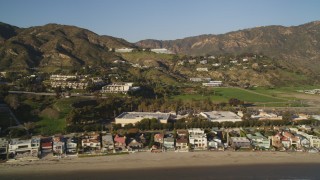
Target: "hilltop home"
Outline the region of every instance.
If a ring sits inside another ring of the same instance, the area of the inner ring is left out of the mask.
[[[257,148],[264,149],[269,149],[270,147],[270,140],[262,135],[261,133],[257,132],[254,134],[247,134],[247,138],[250,140],[252,145]]]
[[[213,111],[209,112],[202,112],[199,114],[208,120],[212,122],[224,122],[228,121],[235,122],[242,121],[241,117],[234,113],[230,111]]]
[[[151,112],[124,112],[114,119],[116,124],[121,124],[123,128],[126,124],[134,124],[142,120],[143,119],[157,119],[158,121],[158,122],[166,124],[172,115],[169,113],[165,113],[155,112],[157,113]]]
[[[119,83],[114,83],[107,85],[103,87],[102,88],[101,92],[104,93],[123,93],[125,94],[129,92],[132,88],[133,83],[131,82],[117,82]]]
[[[194,149],[197,150],[203,150],[207,149],[207,137],[203,130],[202,130],[199,128],[194,128],[192,129],[188,129],[189,137],[189,142]]]

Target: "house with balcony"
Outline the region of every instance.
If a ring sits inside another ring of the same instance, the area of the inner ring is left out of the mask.
[[[40,148],[41,146],[41,152],[44,153],[51,153],[52,151],[53,144],[52,137],[43,137],[42,139],[41,137],[40,144],[41,142]]]
[[[250,149],[251,147],[251,142],[245,137],[230,137],[230,144],[232,148],[237,149]]]
[[[17,159],[34,158],[38,158],[40,153],[39,151],[40,149],[40,138],[34,137],[36,138],[26,139],[16,139],[18,138],[13,139],[9,142],[9,146],[8,151],[10,160],[11,159]]]
[[[66,139],[66,154],[69,155],[77,155],[78,151],[78,138],[74,137],[70,137]]]
[[[8,147],[9,141],[8,143],[7,139],[3,138],[0,138],[0,159],[6,159],[7,157]]]
[[[53,149],[52,149],[54,157],[55,156],[60,156],[66,153],[66,139],[62,136],[55,136],[52,138],[53,142]]]
[[[253,134],[248,134],[246,135],[247,137],[250,141],[253,147],[260,149],[269,149],[270,147],[270,140],[262,135],[261,133],[257,132]]]
[[[207,137],[203,130],[199,128],[194,128],[192,129],[188,129],[189,138],[189,142],[191,146],[192,149],[197,150],[206,150],[207,148]]]
[[[125,151],[127,150],[126,145],[126,138],[125,136],[121,136],[117,134],[114,138],[114,142],[115,150],[118,151]]]
[[[84,153],[99,153],[101,149],[101,146],[100,135],[96,133],[89,133],[91,134],[86,134],[82,136],[81,143],[82,149]]]
[[[174,139],[172,134],[166,134],[163,140],[163,148],[166,150],[174,150],[175,148],[175,139]]]
[[[188,131],[183,129],[178,129],[176,133],[177,133],[176,144],[175,143],[176,149],[179,153],[180,151],[183,152],[187,152],[189,150],[188,141]]]
[[[114,143],[112,135],[109,133],[102,136],[102,151],[105,152],[109,152],[114,150]]]

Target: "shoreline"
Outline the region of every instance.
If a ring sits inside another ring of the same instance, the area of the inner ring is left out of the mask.
[[[181,153],[174,152],[152,153],[144,152],[125,155],[113,156],[105,156],[82,158],[76,158],[78,157],[71,158],[44,160],[42,159],[30,162],[9,162],[0,164],[0,174],[14,175],[15,174],[30,174],[30,172],[53,172],[90,171],[99,170],[106,171],[147,169],[168,168],[177,168],[200,167],[214,167],[231,166],[260,165],[295,164],[316,164],[320,167],[320,153],[308,153],[294,152],[290,153],[286,152],[239,152],[230,151],[220,152],[206,152],[189,152]]]

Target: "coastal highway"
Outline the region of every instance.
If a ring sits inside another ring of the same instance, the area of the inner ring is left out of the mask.
[[[29,94],[43,96],[56,96],[56,93],[44,92],[36,92],[20,91],[7,91],[11,94]],[[69,95],[67,96],[76,97],[80,97],[95,98],[96,96],[91,95],[93,94],[83,93],[72,93]],[[107,98],[105,97],[100,97],[103,98]]]

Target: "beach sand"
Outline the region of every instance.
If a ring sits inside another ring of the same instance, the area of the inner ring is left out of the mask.
[[[30,162],[9,162],[0,164],[0,179],[44,179],[62,177],[70,179],[87,179],[88,176],[94,179],[105,179],[106,176],[118,179],[128,178],[135,179],[144,179],[148,176],[162,172],[160,176],[154,177],[150,179],[160,179],[174,177],[180,179],[184,177],[184,179],[199,179],[196,177],[201,177],[204,179],[216,179],[214,177],[233,179],[237,176],[239,178],[239,173],[248,172],[240,177],[247,179],[251,177],[265,179],[272,179],[287,178],[291,177],[309,179],[316,179],[320,178],[320,153],[284,152],[240,152],[226,151],[224,152],[169,152],[155,153],[145,152],[121,155],[93,157],[79,158],[71,158],[44,160],[43,159]],[[227,171],[231,167],[238,169],[237,171]],[[220,173],[220,176],[212,176],[213,171],[217,175]],[[261,176],[255,176],[254,174],[258,175],[261,170]],[[187,177],[183,176],[189,174]],[[198,171],[193,170],[198,169]]]

